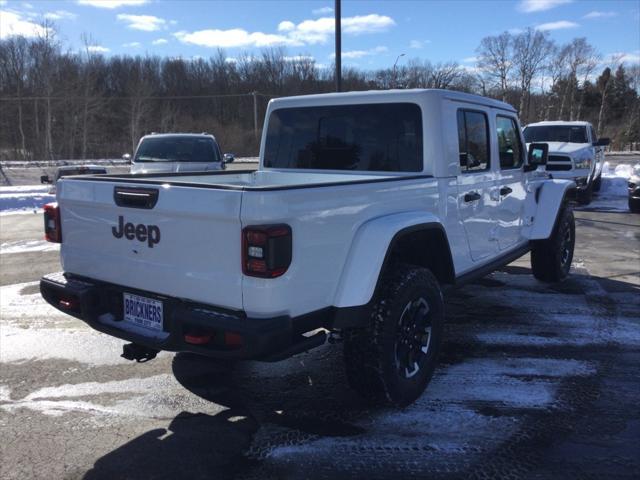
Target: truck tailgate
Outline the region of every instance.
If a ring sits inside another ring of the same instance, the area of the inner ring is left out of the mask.
[[[124,183],[67,179],[58,183],[58,198],[61,214],[63,242],[61,248],[62,265],[66,272],[120,285],[233,309],[242,309],[241,238],[240,210],[242,191],[207,188],[192,188],[164,185],[141,185]],[[151,201],[147,203],[136,201],[136,195],[146,198],[147,193]]]

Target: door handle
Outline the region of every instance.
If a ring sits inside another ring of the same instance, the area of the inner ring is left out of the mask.
[[[469,192],[464,195],[464,201],[468,203],[471,202],[476,201],[481,199],[481,197],[480,193],[476,192]]]
[[[505,196],[510,194],[513,190],[509,187],[505,186],[499,190],[501,196]]]
[[[133,188],[116,186],[114,189],[114,200],[117,206],[125,207],[147,209],[153,209],[157,203],[159,193],[158,189],[144,188]]]

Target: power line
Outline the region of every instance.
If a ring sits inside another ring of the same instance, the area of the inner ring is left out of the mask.
[[[254,92],[243,94],[226,94],[204,95],[192,95],[154,96],[66,96],[30,96],[16,97],[0,96],[0,101],[22,101],[45,100],[135,100],[188,100],[226,98],[251,97],[254,96]],[[255,91],[255,96],[260,96],[266,98],[276,98],[282,95],[266,94]]]

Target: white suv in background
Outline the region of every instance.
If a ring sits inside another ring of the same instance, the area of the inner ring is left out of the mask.
[[[225,163],[233,161],[233,155],[229,154],[222,155],[220,148],[214,136],[206,133],[198,134],[176,133],[158,134],[154,133],[141,138],[131,163],[131,173],[135,174],[154,173],[173,173],[221,170],[225,168]]]
[[[600,191],[601,175],[604,159],[604,147],[609,145],[609,138],[598,139],[594,128],[590,123],[582,121],[545,121],[527,125],[524,130],[526,144],[543,142],[549,145],[548,162],[545,169],[556,178],[569,179],[575,181],[577,185],[577,201],[583,204],[590,203],[593,191]]]

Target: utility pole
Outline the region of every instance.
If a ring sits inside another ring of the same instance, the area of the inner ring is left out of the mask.
[[[254,133],[256,140],[258,137],[258,119],[257,98],[257,92],[253,90],[252,94],[253,98],[254,122]]]
[[[336,91],[340,93],[342,89],[341,66],[341,0],[335,0],[335,69],[335,73]]]
[[[396,71],[397,64],[400,58],[406,55],[404,54],[406,53],[401,53],[396,59],[393,66],[393,71],[392,75],[393,79],[393,88],[397,88],[397,69]]]

